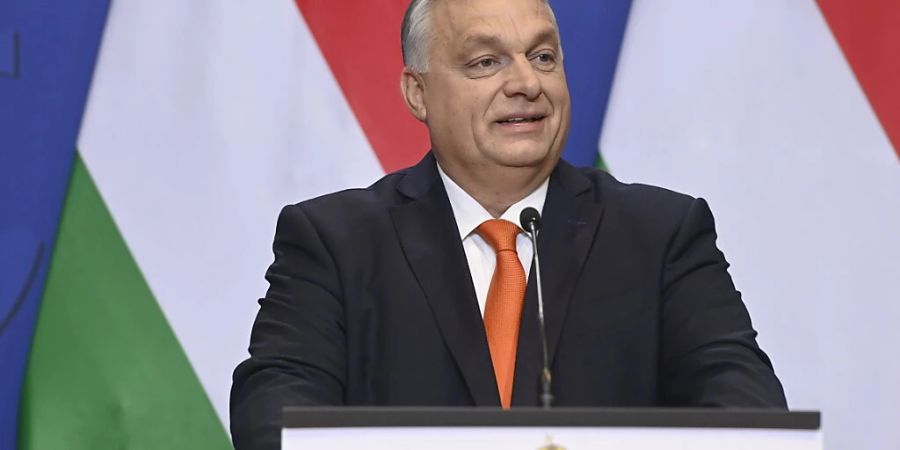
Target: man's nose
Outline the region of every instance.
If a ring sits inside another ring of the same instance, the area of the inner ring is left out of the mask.
[[[512,97],[520,95],[525,97],[529,100],[534,100],[540,96],[542,89],[541,81],[531,61],[525,56],[515,57],[507,69],[506,80],[504,87],[504,92],[508,97]]]

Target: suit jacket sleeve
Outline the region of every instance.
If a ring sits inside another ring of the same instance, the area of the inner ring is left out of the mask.
[[[667,250],[663,278],[660,373],[662,402],[669,405],[752,407],[787,407],[782,387],[775,375],[770,361],[758,346],[748,312],[727,271],[728,264],[716,245],[716,233],[712,215],[705,201],[698,198],[691,203]]]
[[[236,449],[280,449],[281,411],[283,406],[342,405],[346,373],[346,342],[338,276],[334,261],[310,218],[299,205],[284,207],[279,217],[273,246],[275,258],[266,275],[270,288],[260,302],[260,308],[252,332],[249,350],[250,357],[235,369],[231,398],[231,432]]]

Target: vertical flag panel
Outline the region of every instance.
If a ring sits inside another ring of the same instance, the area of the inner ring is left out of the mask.
[[[0,2],[0,250],[0,362],[0,448],[15,448],[17,412],[22,381],[63,200],[75,151],[75,144],[108,7],[108,0],[88,0],[76,3],[52,0],[12,0]]]
[[[569,87],[572,100],[572,120],[570,132],[563,155],[566,160],[578,166],[605,166],[600,153],[599,142],[613,81],[631,7],[631,0],[556,0],[551,2],[559,23]]]

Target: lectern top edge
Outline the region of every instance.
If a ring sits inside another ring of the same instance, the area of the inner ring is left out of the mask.
[[[345,407],[287,407],[283,409],[284,428],[384,427],[509,427],[522,426],[581,427],[656,427],[679,428],[721,428],[815,430],[820,429],[820,413],[815,411],[791,412],[775,409],[657,408],[555,408],[550,410],[538,408],[517,408],[507,411],[496,408]]]

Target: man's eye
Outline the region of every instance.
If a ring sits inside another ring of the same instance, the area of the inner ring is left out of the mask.
[[[555,56],[549,53],[541,53],[536,56],[536,58],[539,62],[544,63],[551,63],[555,61]]]
[[[505,62],[502,58],[493,56],[483,56],[468,63],[464,67],[471,78],[478,78],[490,76],[500,71],[505,64]]]
[[[493,67],[496,63],[496,60],[488,58],[487,59],[483,59],[477,62],[477,65],[481,68],[489,68]]]

